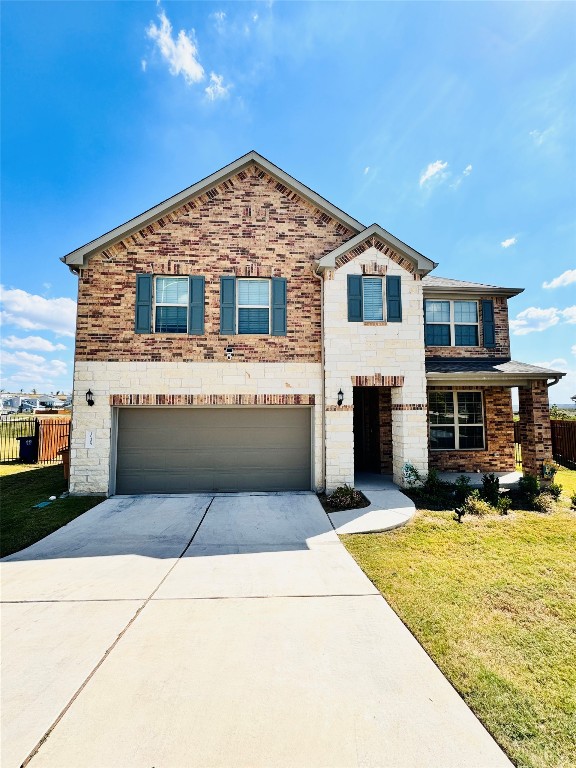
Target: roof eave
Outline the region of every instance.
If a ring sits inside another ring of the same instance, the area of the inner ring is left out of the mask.
[[[448,385],[459,385],[463,384],[474,385],[482,384],[486,386],[523,386],[535,380],[542,380],[555,379],[548,386],[555,384],[566,374],[562,372],[554,371],[541,371],[543,372],[525,373],[508,373],[504,372],[486,373],[471,373],[473,372],[459,373],[425,372],[428,383],[438,383]]]
[[[182,206],[185,202],[233,175],[238,173],[252,164],[256,164],[279,181],[285,183],[304,198],[352,230],[358,232],[364,230],[365,226],[323,198],[253,150],[228,165],[148,210],[64,256],[61,260],[69,266],[82,267],[91,256],[128,237],[159,218]]]
[[[424,297],[431,295],[438,297],[449,298],[459,294],[482,296],[504,296],[509,298],[518,295],[524,291],[524,288],[508,288],[493,286],[456,286],[452,288],[444,286],[437,286],[423,285],[423,292]]]

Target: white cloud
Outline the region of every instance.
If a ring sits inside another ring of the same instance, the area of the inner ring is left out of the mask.
[[[517,238],[516,236],[506,239],[500,243],[501,247],[505,248],[506,249],[516,244],[517,242]]]
[[[0,316],[3,324],[13,325],[26,330],[49,330],[59,335],[73,337],[75,332],[76,310],[76,302],[69,298],[56,298],[48,299],[38,295],[31,294],[20,289],[6,289],[0,285],[0,301],[3,306]]]
[[[576,305],[566,308],[563,310],[561,310],[561,314],[565,322],[569,324],[576,324]]]
[[[43,356],[31,354],[25,351],[11,352],[7,352],[3,351],[1,358],[2,365],[12,365],[20,367],[26,367],[30,365],[38,365],[46,362],[46,360]]]
[[[543,309],[535,307],[530,307],[518,313],[515,319],[510,321],[510,327],[515,335],[525,335],[530,333],[543,331],[558,324],[560,320],[558,309],[553,307],[548,309]]]
[[[551,126],[543,131],[537,130],[533,130],[529,132],[530,137],[532,138],[536,146],[542,146],[553,134],[555,130],[555,126]]]
[[[172,35],[172,26],[165,13],[162,9],[158,16],[160,23],[159,27],[152,21],[147,29],[147,34],[156,44],[162,56],[168,64],[170,73],[175,76],[182,75],[187,84],[197,83],[204,79],[204,70],[198,59],[198,53],[194,38],[194,32],[187,34],[184,30],[180,30],[175,40]]]
[[[576,344],[571,347],[571,353],[576,356]]]
[[[568,365],[567,361],[563,358],[556,358],[549,361],[546,361],[533,363],[534,365],[555,370],[563,370]]]
[[[370,166],[366,166],[364,169],[363,174],[366,175],[368,174],[370,170]]]
[[[471,164],[467,165],[463,172],[463,175],[466,176],[470,175],[471,171],[472,173],[473,168]]]
[[[62,344],[55,344],[50,341],[39,336],[18,337],[11,335],[3,340],[3,346],[10,349],[25,350],[36,350],[46,352],[51,352],[60,350],[64,350],[67,348]]]
[[[147,61],[146,59],[142,59],[141,62],[141,68],[142,72],[146,72],[147,66]]]
[[[420,176],[419,183],[420,187],[422,187],[426,184],[431,182],[432,179],[439,181],[447,177],[446,169],[448,166],[448,162],[444,162],[437,160],[436,162],[430,163]]]
[[[218,75],[212,72],[210,75],[210,84],[204,89],[210,101],[213,101],[227,97],[231,85],[223,85],[223,75]]]
[[[576,282],[576,269],[570,269],[572,270],[567,270],[560,275],[549,282],[543,282],[542,287],[546,289],[552,289],[560,287],[564,287],[573,283]]]

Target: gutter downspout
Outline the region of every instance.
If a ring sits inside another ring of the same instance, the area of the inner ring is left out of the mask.
[[[546,383],[547,388],[549,388],[552,386],[553,386],[558,383],[564,374],[560,375],[562,376],[558,376],[554,377],[552,381]]]
[[[321,426],[322,462],[323,490],[325,491],[326,487],[326,416],[325,393],[326,389],[325,380],[325,356],[324,317],[324,278],[323,273],[318,273],[316,268],[312,265],[312,272],[313,276],[319,279],[321,284],[321,318],[320,316],[321,325],[320,329],[321,333],[321,362],[322,384],[322,403]]]

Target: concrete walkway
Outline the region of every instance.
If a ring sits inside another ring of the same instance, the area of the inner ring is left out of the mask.
[[[2,767],[87,768],[219,768],[320,768],[493,768],[512,765],[344,549],[314,494],[118,497],[107,500],[41,542],[1,563],[3,583],[2,638]]]
[[[415,514],[415,503],[399,489],[392,481],[390,477],[376,474],[362,473],[355,476],[355,488],[362,491],[370,502],[370,506],[359,509],[333,512],[328,515],[335,529],[338,534],[349,534],[387,531],[405,525]]]

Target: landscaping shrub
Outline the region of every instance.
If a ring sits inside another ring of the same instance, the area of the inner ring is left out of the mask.
[[[511,498],[507,495],[501,495],[497,501],[496,508],[500,515],[507,515],[509,510],[512,506],[513,502]]]
[[[481,498],[479,489],[474,489],[469,494],[461,508],[462,514],[468,514],[478,516],[483,516],[494,512],[494,508],[485,500]]]
[[[366,505],[366,500],[363,493],[346,484],[335,489],[332,493],[327,496],[326,500],[330,507],[341,510],[359,508]]]
[[[556,504],[554,499],[549,493],[543,492],[535,497],[533,501],[533,505],[536,510],[542,513],[550,513],[554,512],[556,508]]]
[[[552,483],[548,485],[541,487],[541,492],[547,494],[551,496],[556,500],[558,500],[561,494],[562,490],[562,486],[557,483]]]
[[[482,480],[482,497],[490,504],[494,507],[497,507],[500,495],[499,493],[500,487],[498,478],[493,472],[488,474],[484,474]]]
[[[526,473],[518,482],[518,493],[520,497],[519,502],[526,504],[530,508],[534,505],[534,501],[540,490],[540,483],[537,477]]]
[[[456,504],[461,504],[464,502],[471,492],[470,482],[470,478],[464,475],[461,475],[456,479],[455,484],[454,496]]]

